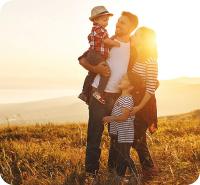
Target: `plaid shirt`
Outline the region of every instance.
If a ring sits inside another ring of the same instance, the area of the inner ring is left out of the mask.
[[[103,42],[104,39],[108,38],[108,34],[107,30],[98,24],[96,23],[94,23],[90,34],[88,35],[88,39],[90,46],[90,48],[88,48],[96,51],[101,53],[99,54],[103,55],[101,56],[106,59],[108,57],[109,53],[109,48],[105,46],[105,44]]]

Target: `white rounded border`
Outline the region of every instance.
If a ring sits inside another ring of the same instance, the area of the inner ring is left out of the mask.
[[[191,185],[200,185],[200,174],[198,178],[194,183],[190,184]]]
[[[2,179],[2,178],[0,173],[0,185],[11,185],[7,183]]]

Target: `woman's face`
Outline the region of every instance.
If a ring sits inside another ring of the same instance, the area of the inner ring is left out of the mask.
[[[142,47],[142,45],[146,44],[144,43],[145,39],[143,38],[142,37],[142,36],[140,32],[136,32],[132,38],[132,40],[137,50],[141,49]]]
[[[138,30],[138,32],[137,30],[132,38],[132,40],[135,46],[138,51],[145,51],[151,49],[154,45],[155,47],[155,39],[151,34],[147,34],[147,33],[141,30]]]

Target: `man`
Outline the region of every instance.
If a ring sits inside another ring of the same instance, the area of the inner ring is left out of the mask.
[[[133,50],[135,51],[133,47],[130,43],[130,35],[135,28],[137,27],[138,23],[138,17],[129,12],[122,12],[122,13],[116,25],[115,37],[120,43],[120,47],[116,48],[116,47],[111,48],[110,52],[110,56],[107,62],[108,62],[109,68],[101,63],[95,66],[90,65],[84,57],[80,58],[80,64],[87,70],[98,74],[94,80],[92,85],[94,89],[98,86],[100,75],[105,76],[109,76],[109,80],[106,88],[104,94],[104,96],[106,103],[104,104],[99,103],[95,98],[91,97],[89,104],[89,118],[87,134],[86,158],[85,163],[86,173],[90,174],[95,177],[98,172],[99,168],[99,162],[101,151],[100,146],[102,135],[104,128],[102,121],[104,116],[110,115],[111,111],[116,100],[119,96],[119,92],[118,85],[122,77],[127,71],[130,66],[130,62],[134,56]],[[109,172],[110,171],[115,168],[115,149],[113,146],[113,141],[111,140],[108,163]]]

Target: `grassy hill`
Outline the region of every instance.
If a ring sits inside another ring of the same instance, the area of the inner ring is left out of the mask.
[[[72,185],[82,184],[84,173],[84,163],[86,139],[86,133],[87,125],[83,123],[84,124],[73,123],[75,124],[67,124],[59,125],[53,124],[39,125],[41,124],[8,127],[2,126],[0,128],[0,172],[8,183],[28,185],[61,185],[65,180],[65,184]],[[200,172],[200,109],[189,113],[175,116],[163,117],[159,118],[159,130],[154,134],[148,137],[148,141],[151,153],[153,158],[161,170],[160,175],[147,183],[147,184],[154,185],[188,185],[194,182],[197,178]],[[102,175],[101,180],[101,185],[112,185],[107,182],[107,171],[106,169],[109,143],[109,138],[107,130],[105,128],[102,144],[101,167],[100,171]],[[134,149],[132,149],[132,157],[136,162],[137,167],[140,172],[140,165]]]

